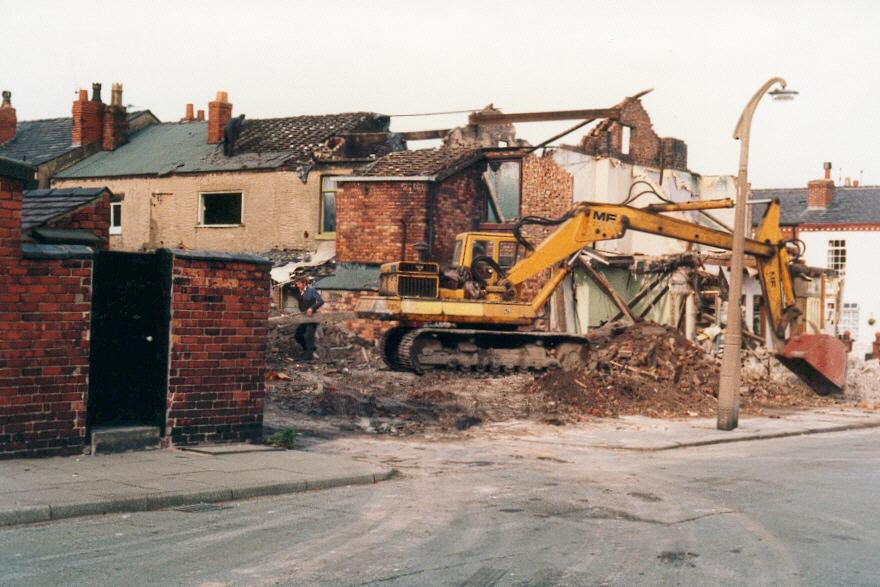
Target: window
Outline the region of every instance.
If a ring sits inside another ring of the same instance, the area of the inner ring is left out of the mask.
[[[335,177],[329,176],[322,176],[321,181],[320,228],[319,232],[324,234],[331,233],[335,233],[336,219],[336,194],[338,190],[338,184]]]
[[[493,257],[494,251],[494,242],[487,240],[478,240],[473,242],[471,252],[471,263],[478,257],[483,256]]]
[[[242,224],[242,192],[235,192],[233,193],[211,193],[201,194],[201,226],[238,226]]]
[[[859,329],[859,305],[856,303],[844,303],[843,306],[838,332],[841,334],[847,331],[850,332],[852,339],[858,339]]]
[[[518,245],[516,242],[506,241],[501,241],[499,244],[499,252],[498,265],[504,269],[508,269],[516,263],[518,255]]]
[[[110,234],[122,234],[122,202],[114,202],[110,204]]]
[[[621,153],[624,155],[629,155],[630,153],[631,132],[631,128],[628,126],[622,126],[621,143]]]
[[[846,263],[846,240],[828,240],[828,251],[827,264],[828,268],[839,271],[842,276],[844,274]]]
[[[487,181],[497,200],[503,219],[498,218],[491,201],[487,203],[487,221],[495,223],[503,221],[508,222],[520,216],[521,183],[520,160],[505,160],[503,161],[490,161],[485,176]]]

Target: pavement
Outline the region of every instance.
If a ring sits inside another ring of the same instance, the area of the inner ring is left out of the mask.
[[[823,408],[803,411],[797,410],[776,413],[769,416],[740,416],[738,427],[731,431],[717,430],[715,418],[696,418],[677,420],[654,419],[640,416],[625,416],[615,419],[602,419],[588,424],[542,429],[542,433],[530,439],[531,434],[519,435],[516,440],[541,444],[566,444],[603,449],[653,452],[736,442],[752,441],[880,427],[880,412],[850,408]],[[515,422],[494,424],[486,428],[490,436],[516,434],[519,425],[525,430],[533,429],[526,424]]]
[[[2,462],[0,481],[0,526],[41,522],[86,515],[155,510],[205,503],[221,502],[352,485],[372,484],[393,477],[395,469],[373,464],[378,456],[360,453],[346,456],[299,451],[284,451],[256,445],[216,445],[177,449],[165,449],[108,455],[7,460]],[[739,428],[728,432],[716,430],[715,419],[661,420],[634,416],[601,420],[565,427],[543,426],[538,434],[532,423],[518,421],[481,426],[480,435],[488,441],[495,437],[508,443],[649,452],[701,446],[880,427],[880,413],[853,409],[819,409],[762,417],[740,417]]]
[[[277,450],[256,445],[218,445],[193,448],[189,450],[161,449],[108,455],[9,460],[0,462],[0,526],[40,522],[89,515],[162,509],[202,503],[223,502],[262,496],[292,493],[350,485],[372,484],[392,477],[394,470],[343,457],[292,450]]]

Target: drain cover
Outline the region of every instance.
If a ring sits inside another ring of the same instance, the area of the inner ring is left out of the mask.
[[[188,513],[199,513],[223,510],[232,508],[231,506],[225,505],[220,505],[208,503],[200,503],[194,504],[172,508],[177,511]]]

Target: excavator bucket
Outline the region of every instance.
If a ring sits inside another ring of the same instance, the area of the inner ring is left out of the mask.
[[[843,342],[833,336],[824,334],[802,334],[791,338],[777,355],[778,359],[820,395],[843,392],[846,382],[847,360],[847,349]]]

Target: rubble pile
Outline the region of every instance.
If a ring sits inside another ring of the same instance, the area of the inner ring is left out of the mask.
[[[529,389],[533,394],[542,395],[556,404],[561,411],[604,417],[635,414],[653,417],[711,416],[716,413],[720,361],[687,340],[675,329],[649,322],[635,324],[612,323],[590,333],[591,345],[587,364],[576,370],[565,372],[551,372],[535,380]],[[743,370],[741,408],[751,413],[760,413],[768,407],[824,405],[834,400],[819,397],[803,385],[769,377],[759,369]],[[779,365],[777,371],[785,370]]]
[[[423,376],[387,370],[375,345],[355,335],[340,324],[325,322],[319,327],[316,339],[318,360],[303,363],[301,349],[294,339],[295,324],[278,325],[271,333],[268,379],[267,421],[321,434],[334,434],[341,430],[402,435],[430,431],[456,433],[483,424],[516,420],[561,424],[597,417],[611,417],[629,414],[659,417],[715,416],[719,361],[690,342],[674,329],[648,322],[631,325],[613,323],[591,332],[588,361],[582,368],[569,372],[553,371],[537,377],[530,374],[498,374],[441,371],[429,372]],[[760,414],[770,408],[828,405],[836,400],[818,396],[763,350],[745,353],[741,410],[747,414]]]
[[[880,361],[875,360],[850,359],[847,375],[847,385],[845,393],[846,397],[858,403],[862,408],[872,408],[880,406]]]

